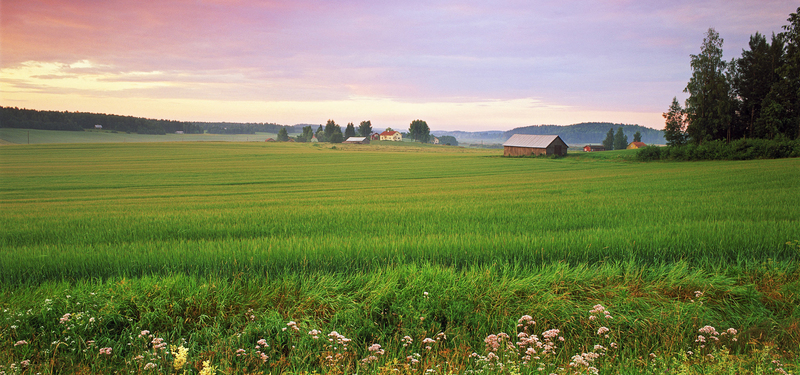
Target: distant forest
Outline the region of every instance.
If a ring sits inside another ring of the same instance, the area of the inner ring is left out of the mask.
[[[170,120],[159,120],[128,116],[94,113],[61,111],[44,111],[0,106],[0,127],[48,130],[79,131],[86,129],[94,129],[96,125],[101,125],[104,130],[143,134],[166,134],[181,131],[187,134],[201,134],[205,132],[213,134],[253,134],[257,132],[278,133],[281,128],[286,128],[291,132],[294,127],[268,123],[238,123],[216,122],[189,122]]]
[[[581,123],[567,126],[549,125],[538,125],[515,128],[505,132],[505,139],[509,138],[514,134],[551,135],[559,135],[563,141],[569,145],[601,144],[606,137],[609,130],[612,129],[616,132],[618,128],[622,128],[623,134],[628,135],[630,140],[637,131],[641,133],[642,141],[647,144],[665,144],[663,131],[649,128],[638,125],[606,123],[604,122],[596,123]]]

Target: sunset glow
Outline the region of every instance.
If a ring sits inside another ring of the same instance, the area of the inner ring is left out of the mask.
[[[680,97],[690,75],[689,54],[697,54],[705,30],[713,26],[725,40],[726,59],[739,55],[755,31],[768,35],[779,31],[797,4],[791,1],[640,1],[540,2],[479,2],[445,1],[376,2],[359,0],[332,2],[313,0],[287,1],[97,1],[11,0],[2,2],[0,81],[3,90],[0,105],[34,109],[97,112],[192,121],[272,122],[281,124],[370,121],[377,127],[405,128],[412,119],[425,119],[433,130],[503,130],[535,124],[569,124],[586,121],[634,123],[655,128],[663,127],[662,116],[674,96]]]

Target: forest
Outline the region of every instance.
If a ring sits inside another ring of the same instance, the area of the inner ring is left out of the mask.
[[[783,26],[783,32],[771,36],[770,41],[758,31],[750,37],[749,50],[743,50],[741,57],[727,61],[723,60],[723,39],[715,29],[710,28],[707,32],[698,55],[691,55],[692,75],[684,91],[690,95],[682,108],[676,97],[665,114],[665,137],[669,146],[682,146],[688,143],[697,145],[705,142],[718,140],[728,142],[745,138],[792,140],[800,137],[800,15],[800,7],[788,17],[789,24]]]

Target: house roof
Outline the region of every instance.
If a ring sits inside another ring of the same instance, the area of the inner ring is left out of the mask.
[[[630,144],[635,145],[638,147],[646,147],[646,144],[643,142],[633,142]]]
[[[390,136],[395,134],[399,132],[396,131],[385,131],[381,133],[380,134],[380,135],[385,136]]]
[[[554,141],[561,138],[557,135],[537,135],[515,134],[502,145],[505,146],[535,148],[546,148]]]
[[[350,137],[346,139],[345,142],[362,142],[367,138],[365,137]]]

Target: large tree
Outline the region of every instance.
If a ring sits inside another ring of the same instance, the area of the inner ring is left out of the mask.
[[[685,109],[688,121],[687,132],[693,142],[698,143],[708,140],[730,138],[733,107],[730,98],[730,87],[726,73],[727,64],[722,58],[723,53],[722,48],[723,40],[714,29],[710,27],[703,42],[700,55],[691,55],[692,76],[684,91],[689,93]]]
[[[668,112],[662,114],[665,119],[664,137],[668,146],[683,146],[686,142],[686,136],[685,132],[686,128],[685,113],[677,99],[674,97]]]
[[[739,122],[743,126],[733,137],[737,138],[744,136],[762,138],[766,136],[766,130],[755,126],[762,114],[763,105],[774,84],[779,81],[780,77],[777,72],[783,61],[784,42],[780,35],[773,35],[771,44],[767,42],[766,37],[757,32],[751,36],[749,44],[750,50],[743,50],[742,57],[736,60],[732,83],[734,92],[740,101],[739,112]]]
[[[339,125],[335,125],[332,133],[329,139],[329,142],[334,143],[341,143],[344,141],[344,137],[342,133],[341,128]]]
[[[430,129],[425,121],[417,119],[411,122],[409,129],[409,133],[410,137],[416,141],[427,143],[430,135]]]
[[[360,125],[359,126],[359,132],[361,136],[366,137],[370,136],[372,132],[372,127],[371,122],[372,121],[369,120],[365,121],[361,121]]]
[[[288,138],[288,133],[285,127],[282,127],[279,131],[277,135],[277,140],[283,142],[284,142],[288,141],[289,137]]]
[[[619,127],[614,137],[613,145],[615,150],[619,150],[626,149],[628,145],[628,140],[627,136],[623,132],[623,128]]]
[[[633,136],[633,142],[641,142],[641,136],[642,136],[640,131],[636,131]]]
[[[614,132],[613,128],[609,129],[609,130],[605,139],[602,143],[606,151],[607,150],[614,150]]]
[[[779,81],[774,85],[767,99],[773,101],[776,112],[780,110],[781,123],[778,132],[790,138],[800,138],[800,6],[795,13],[791,13],[788,19],[789,24],[782,27],[786,30],[779,35],[786,44],[786,50],[784,62],[778,69]]]
[[[354,137],[356,133],[354,125],[352,122],[349,122],[346,127],[344,135],[345,140],[346,139],[350,137]]]
[[[333,120],[329,119],[326,123],[324,130],[324,141],[328,142],[332,141],[331,140],[332,135],[333,135],[336,128],[339,127]],[[320,141],[323,141],[321,138]],[[341,129],[339,132],[341,133]]]

